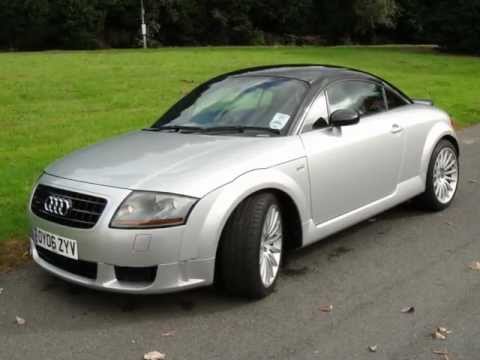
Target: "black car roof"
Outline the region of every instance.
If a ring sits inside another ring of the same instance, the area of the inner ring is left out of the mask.
[[[278,65],[246,69],[235,72],[229,75],[244,76],[276,76],[300,80],[311,84],[316,83],[321,83],[330,82],[346,78],[355,79],[359,79],[379,81],[384,81],[371,74],[361,71],[349,68],[324,65],[292,65],[288,65]]]
[[[299,80],[322,88],[327,86],[334,81],[345,79],[356,80],[367,80],[385,83],[404,97],[409,101],[411,101],[409,97],[402,91],[392,84],[385,80],[379,77],[364,71],[350,68],[330,65],[306,64],[289,64],[285,65],[277,65],[249,68],[222,75],[223,78],[231,76],[272,76],[281,77]]]

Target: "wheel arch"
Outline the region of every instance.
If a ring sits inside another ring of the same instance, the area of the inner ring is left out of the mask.
[[[286,237],[286,249],[291,250],[296,249],[301,247],[303,243],[303,233],[301,216],[297,205],[292,196],[282,189],[275,187],[265,187],[249,194],[239,201],[229,214],[227,221],[231,218],[236,209],[245,201],[249,198],[263,193],[272,193],[278,200],[281,208],[283,225],[286,229],[285,233]],[[220,241],[226,226],[226,221],[222,229],[219,241]],[[218,246],[217,247],[217,254],[218,252]]]
[[[436,146],[440,141],[444,139],[449,141],[453,144],[456,149],[458,154],[460,153],[459,144],[454,129],[446,122],[439,122],[434,126],[432,127],[427,136],[423,150],[421,162],[421,169],[420,173],[423,180],[425,183],[427,176],[428,168],[431,158],[433,152]]]
[[[460,156],[460,149],[458,141],[454,136],[450,135],[445,135],[438,141],[445,140],[446,140],[452,143],[452,144],[455,148],[457,153],[457,156]]]
[[[301,217],[297,205],[292,197],[285,191],[276,187],[266,187],[250,193],[238,202],[235,207],[231,209],[224,223],[216,246],[214,270],[214,282],[218,284],[222,276],[221,265],[221,257],[220,255],[225,231],[229,220],[233,215],[238,207],[248,199],[254,196],[266,193],[270,193],[274,195],[278,201],[281,209],[282,219],[282,224],[284,228],[284,246],[287,251],[296,249],[301,247],[303,243],[303,234]]]
[[[257,193],[266,191],[274,193],[278,198],[287,218],[293,218],[293,221],[288,220],[287,225],[289,248],[302,247],[305,233],[305,225],[311,216],[308,175],[306,168],[306,160],[302,158],[282,165],[277,168],[272,168],[256,170],[243,175],[232,182],[208,194],[200,200],[193,210],[189,218],[189,226],[185,227],[180,254],[180,261],[192,259],[215,259],[224,228],[228,220],[239,205],[249,197]]]

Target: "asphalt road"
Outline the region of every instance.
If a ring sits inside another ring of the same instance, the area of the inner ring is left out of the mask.
[[[462,176],[461,187],[454,205],[443,213],[423,213],[406,204],[324,241],[289,256],[275,294],[260,302],[248,302],[219,295],[211,288],[170,295],[139,297],[102,293],[71,286],[46,274],[32,264],[11,273],[0,275],[0,288],[4,288],[0,298],[0,359],[141,359],[146,351],[157,350],[167,354],[168,359],[443,359],[431,351],[448,349],[450,360],[480,360],[480,273],[466,267],[472,261],[480,259],[480,127],[467,129],[462,135]],[[445,341],[432,339],[431,332],[436,326],[443,326],[453,331]],[[327,314],[320,311],[321,305],[333,304],[333,311]],[[417,311],[404,315],[400,310],[411,304]],[[27,320],[22,327],[14,322],[16,314]],[[377,353],[370,353],[367,347],[378,344]],[[170,331],[175,331],[174,336],[161,336]]]

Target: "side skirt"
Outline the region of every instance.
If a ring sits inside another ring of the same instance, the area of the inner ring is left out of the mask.
[[[392,194],[375,202],[333,219],[321,224],[317,225],[311,220],[303,224],[304,238],[303,246],[307,246],[323,239],[331,235],[370,218],[410,199],[420,194],[425,191],[425,184],[421,177],[418,176],[400,183],[397,187],[396,191]]]

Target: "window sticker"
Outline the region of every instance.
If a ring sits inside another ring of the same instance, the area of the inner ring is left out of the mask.
[[[290,117],[288,114],[278,113],[277,113],[270,122],[269,126],[270,126],[271,129],[280,130],[282,130],[290,119]]]

